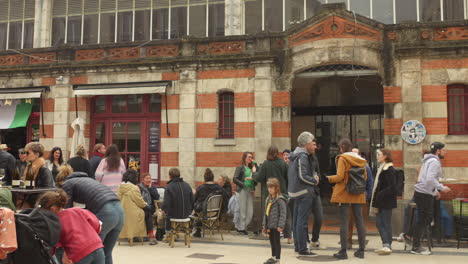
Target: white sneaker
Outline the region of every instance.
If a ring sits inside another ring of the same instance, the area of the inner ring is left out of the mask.
[[[321,247],[320,241],[315,241],[317,242],[312,242],[310,243],[310,247],[311,251],[313,249],[317,250],[321,249],[322,250],[327,248],[322,246]]]
[[[421,247],[417,248],[413,248],[411,251],[412,254],[421,255],[431,255],[432,253],[433,252],[427,249],[424,249]]]
[[[383,248],[376,250],[375,249],[375,253],[379,254],[380,255],[389,255],[393,252],[392,251],[391,249],[387,247],[383,247]]]

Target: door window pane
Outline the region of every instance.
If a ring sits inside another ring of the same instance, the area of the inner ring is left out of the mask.
[[[440,5],[440,0],[425,0],[419,2],[420,12],[420,21],[440,21],[441,17],[440,12],[441,12]]]
[[[150,112],[161,112],[161,96],[158,94],[151,94],[150,101]]]
[[[205,37],[206,35],[206,1],[204,0],[191,0],[190,3],[190,30],[189,34],[192,36],[201,37]]]
[[[224,3],[218,3],[221,1],[209,1],[211,2],[215,2],[209,4],[209,36],[222,36],[224,35],[225,27],[225,7]]]
[[[169,10],[168,8],[169,4],[168,0],[154,0],[153,7],[153,39],[168,39],[168,18]]]
[[[464,18],[464,5],[463,0],[445,0],[443,1],[444,9],[444,20],[463,20]]]
[[[186,6],[184,7],[177,7],[171,8],[171,38],[180,38],[185,35],[187,34],[187,8]]]
[[[145,10],[143,11],[136,11],[135,14],[135,38],[134,36],[135,41],[148,40],[149,40],[150,30],[150,12],[149,10]]]
[[[396,2],[396,22],[399,23],[403,21],[417,21],[417,17],[416,0],[395,0]]]
[[[104,123],[98,123],[97,125],[96,123],[95,136],[95,140],[94,144],[96,144],[100,143],[105,144],[105,127]]]
[[[141,95],[128,95],[128,112],[131,113],[141,113],[142,111],[142,101],[143,96]]]
[[[112,143],[117,145],[118,148],[120,152],[126,152],[126,148],[125,144],[126,138],[126,123],[120,122],[114,122],[112,128]]]
[[[370,1],[368,0],[351,0],[350,5],[350,10],[351,10],[358,14],[368,17],[370,17]],[[383,0],[379,0],[381,1]]]
[[[68,17],[67,36],[67,43],[70,44],[80,44],[81,42],[81,16],[70,16]]]
[[[135,170],[138,172],[140,172],[141,166],[141,162],[140,155],[138,154],[127,154],[127,159],[128,159],[126,163],[127,164],[127,168],[130,169],[130,168]]]
[[[101,13],[100,36],[100,43],[111,43],[115,41],[115,13],[103,13],[102,15]]]
[[[289,1],[285,1],[286,9],[286,13],[285,11],[286,17],[286,28],[288,28],[291,26],[300,22],[304,19],[304,1],[302,0],[293,0]]]
[[[307,18],[309,18],[315,15],[318,11],[321,5],[321,4],[325,3],[325,0],[306,0],[306,14]]]
[[[393,13],[393,5],[392,1],[372,0],[373,2],[373,19],[386,24],[394,24]]]
[[[262,0],[246,0],[244,5],[245,19],[245,33],[248,34],[254,34],[259,32],[262,31]]]
[[[132,20],[133,16],[132,12],[121,12],[119,13],[118,14],[118,20],[117,37],[117,41],[120,42],[131,41],[132,39]]]
[[[148,148],[148,152],[159,152],[159,147],[160,127],[160,123],[158,122],[151,122],[149,123],[148,132],[149,141]]]
[[[126,98],[127,99],[125,95],[119,95],[117,96],[112,96],[112,112],[115,113],[126,113],[127,111],[126,107],[127,102]]]
[[[128,132],[127,136],[128,140],[127,147],[128,148],[127,152],[140,152],[141,139],[141,123],[139,122],[129,122],[128,125]]]
[[[52,22],[53,26],[52,33],[52,46],[56,46],[60,44],[64,43],[65,37],[65,17],[55,17]]]
[[[33,48],[34,32],[34,21],[25,21],[24,26],[24,44],[23,48]]]
[[[106,109],[106,104],[105,106],[106,101],[106,97],[104,96],[99,96],[94,99],[94,113],[98,113],[97,114],[101,113],[105,113]]]
[[[264,0],[265,2],[265,30],[267,31],[278,32],[283,30],[283,11],[282,0]]]
[[[95,14],[91,15],[85,15],[84,18],[84,30],[83,43],[86,44],[96,44],[97,42],[98,28],[98,18],[99,20],[98,14]]]

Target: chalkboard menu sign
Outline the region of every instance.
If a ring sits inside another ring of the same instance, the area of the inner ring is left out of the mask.
[[[149,138],[148,151],[151,152],[159,152],[159,142],[160,128],[160,124],[157,122],[150,122],[149,125]]]

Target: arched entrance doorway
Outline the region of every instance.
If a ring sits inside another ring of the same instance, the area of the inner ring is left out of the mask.
[[[291,125],[291,134],[293,146],[295,146],[295,139],[303,131],[310,131],[316,136],[318,149],[316,153],[319,163],[321,176],[336,174],[335,158],[338,153],[338,141],[343,138],[349,138],[367,159],[374,172],[376,171],[376,150],[383,147],[384,143],[383,122],[384,104],[382,80],[377,71],[371,68],[359,65],[345,64],[334,64],[311,68],[295,74],[292,84],[291,99],[292,106]],[[334,229],[338,222],[336,208],[330,205],[331,186],[323,180],[320,186],[324,207],[324,211],[327,216],[324,227]],[[368,221],[369,229],[375,230],[375,225]]]

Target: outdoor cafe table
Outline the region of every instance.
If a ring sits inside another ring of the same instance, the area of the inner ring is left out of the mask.
[[[28,196],[26,195],[36,194],[40,194],[44,193],[48,191],[55,191],[58,189],[54,187],[47,187],[43,188],[39,187],[31,189],[18,188],[2,187],[0,188],[5,188],[11,191],[13,197],[13,201],[16,205],[16,202],[18,198],[18,196],[22,195],[24,197]]]

